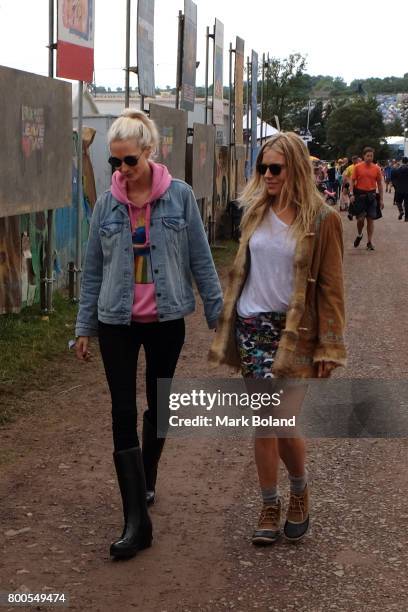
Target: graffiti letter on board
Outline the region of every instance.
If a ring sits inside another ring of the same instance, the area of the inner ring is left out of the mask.
[[[44,115],[44,108],[34,108],[22,105],[22,147],[25,158],[28,159],[34,151],[41,151],[44,147],[44,134],[45,130]]]
[[[173,132],[173,127],[162,127],[162,143],[161,147],[162,153],[162,160],[165,161],[169,158],[173,150],[173,143],[174,139]]]

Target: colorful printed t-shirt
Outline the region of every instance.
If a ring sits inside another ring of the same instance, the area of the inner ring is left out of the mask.
[[[142,322],[149,322],[157,320],[157,307],[156,302],[152,268],[150,243],[146,235],[146,225],[150,223],[150,205],[139,209],[133,207],[130,216],[133,220],[132,227],[132,239],[134,258],[134,299],[132,309],[132,319]]]

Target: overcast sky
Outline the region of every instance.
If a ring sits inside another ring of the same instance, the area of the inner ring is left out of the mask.
[[[241,0],[195,0],[198,7],[198,59],[201,63],[197,75],[197,85],[204,85],[205,47],[205,26],[213,27],[215,16],[225,25],[225,48],[224,83],[228,83],[228,47],[237,34],[246,41],[245,54],[249,55],[252,48],[260,54],[269,52],[271,56],[284,57],[293,52],[300,52],[308,57],[308,73],[340,76],[349,82],[356,78],[401,76],[408,71],[408,62],[406,50],[406,19],[408,12],[406,0],[393,0],[391,4],[357,0],[345,0],[338,2],[323,0],[289,0],[278,2],[271,0],[253,0],[246,4]],[[47,49],[48,39],[48,0],[0,0],[0,64],[45,75],[48,69]],[[124,85],[125,41],[125,16],[126,0],[96,0],[95,68],[96,84],[114,88]],[[183,0],[155,0],[155,46],[156,86],[175,86],[177,43],[177,12],[185,6]],[[131,64],[136,65],[136,18],[137,0],[132,0],[132,43]],[[137,76],[131,75],[131,86],[137,86]]]

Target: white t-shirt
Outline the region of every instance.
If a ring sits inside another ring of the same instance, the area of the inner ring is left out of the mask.
[[[237,312],[240,317],[252,317],[264,312],[286,312],[293,292],[294,278],[294,257],[296,241],[290,232],[290,227],[280,220],[270,207],[263,220],[251,237],[249,242],[250,254],[250,267],[247,279],[240,297],[237,303]]]

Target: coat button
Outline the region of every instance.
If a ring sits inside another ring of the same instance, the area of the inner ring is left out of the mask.
[[[155,274],[158,274],[159,272],[158,268],[157,270],[156,268],[154,271]]]
[[[161,293],[157,293],[156,295],[157,297],[161,297]]]
[[[152,250],[153,249],[156,249],[156,245],[151,245]]]
[[[161,319],[165,316],[161,314],[159,316],[160,320]]]

